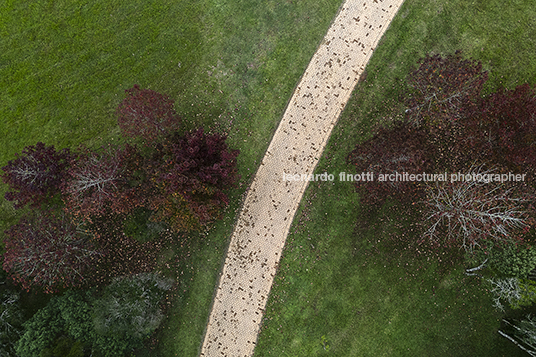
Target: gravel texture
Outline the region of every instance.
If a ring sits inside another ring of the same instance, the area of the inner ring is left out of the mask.
[[[232,236],[207,326],[200,356],[238,357],[252,356],[271,287],[292,221],[308,182],[307,180],[290,181],[284,179],[284,174],[312,174],[333,128],[381,37],[404,0],[347,0],[342,6],[300,81],[291,99],[247,194]]]

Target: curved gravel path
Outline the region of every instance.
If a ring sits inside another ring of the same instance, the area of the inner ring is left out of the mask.
[[[290,226],[308,182],[283,180],[283,175],[312,174],[333,128],[381,37],[404,0],[346,0],[312,59],[293,95],[250,187],[233,233],[222,272],[206,330],[201,352],[201,356],[235,357],[252,356],[257,339],[266,303]]]

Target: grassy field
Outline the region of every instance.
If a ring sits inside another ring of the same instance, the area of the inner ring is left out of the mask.
[[[7,0],[0,4],[0,102],[2,145],[0,167],[4,165],[26,146],[42,141],[60,148],[84,145],[96,147],[108,142],[121,141],[114,110],[124,97],[124,90],[135,84],[167,94],[175,100],[177,112],[182,116],[185,130],[200,126],[228,134],[230,147],[241,150],[239,165],[242,181],[231,194],[233,203],[224,218],[207,235],[193,236],[166,248],[161,254],[160,264],[169,274],[178,278],[180,284],[170,304],[169,317],[159,334],[160,344],[150,355],[174,356],[193,356],[198,353],[218,273],[242,194],[264,153],[293,90],[342,1],[338,0],[277,1],[273,0],[119,1],[45,1],[19,2]],[[0,232],[15,222],[22,213],[13,210],[10,203],[2,199],[0,207]],[[6,187],[0,185],[0,195],[4,194]]]
[[[480,60],[491,75],[485,89],[488,93],[503,85],[511,89],[522,83],[536,84],[536,62],[534,55],[536,28],[536,10],[534,1],[516,1],[505,5],[499,1],[437,1],[407,0],[381,42],[366,70],[366,79],[360,83],[333,133],[316,173],[326,172],[335,174],[335,181],[314,183],[309,186],[293,225],[270,298],[255,356],[522,356],[521,351],[497,333],[501,316],[491,306],[491,298],[486,291],[487,286],[477,278],[465,276],[463,260],[458,251],[431,254],[424,249],[417,253],[418,226],[410,224],[412,213],[407,207],[388,205],[380,212],[370,212],[367,207],[361,207],[351,184],[337,181],[337,173],[352,170],[345,162],[345,157],[356,144],[370,137],[374,126],[400,116],[403,110],[397,99],[405,90],[404,78],[417,59],[430,52],[448,54],[460,48],[465,56]]]

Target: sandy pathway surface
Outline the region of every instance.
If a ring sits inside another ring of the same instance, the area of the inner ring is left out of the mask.
[[[341,7],[338,14],[312,59],[293,95],[250,187],[233,233],[208,322],[200,356],[252,357],[265,307],[290,226],[308,182],[307,180],[288,180],[288,175],[307,175],[312,174],[333,128],[381,37],[404,0],[347,0]]]

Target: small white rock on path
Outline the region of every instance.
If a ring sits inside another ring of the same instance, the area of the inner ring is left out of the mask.
[[[308,182],[283,180],[283,174],[312,174],[322,153],[333,128],[381,37],[402,4],[404,0],[346,0],[312,59],[292,97],[249,189],[232,235],[208,322],[200,355],[207,357],[248,357],[253,355],[269,293],[292,221]]]

